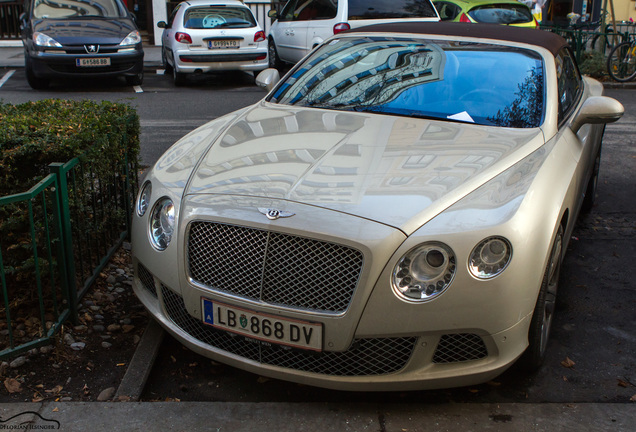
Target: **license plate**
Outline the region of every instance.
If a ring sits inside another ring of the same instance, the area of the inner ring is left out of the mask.
[[[101,58],[82,58],[76,59],[76,65],[79,67],[90,67],[109,66],[111,63],[110,58],[103,57]]]
[[[208,41],[208,48],[211,49],[218,49],[235,48],[239,48],[240,46],[240,41],[238,40],[210,40],[212,41]]]
[[[226,305],[202,298],[202,304],[203,322],[214,327],[259,340],[292,347],[318,351],[322,351],[322,324],[283,318]]]

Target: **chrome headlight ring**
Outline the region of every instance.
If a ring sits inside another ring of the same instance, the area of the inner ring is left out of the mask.
[[[145,183],[140,191],[137,201],[136,210],[138,216],[141,217],[145,214],[149,206],[151,201],[152,191],[152,185],[149,181]]]
[[[495,277],[502,273],[506,268],[511,260],[512,256],[512,247],[509,241],[503,237],[495,236],[482,240],[472,251],[469,259],[468,266],[470,272],[476,279],[490,279]]]
[[[416,247],[404,254],[395,267],[392,274],[392,287],[397,296],[409,301],[420,302],[428,301],[438,296],[448,288],[452,282],[456,272],[456,261],[455,254],[449,246],[438,242],[427,242]]]
[[[165,197],[158,200],[155,204],[149,218],[149,236],[152,246],[157,250],[162,251],[166,249],[172,239],[175,225],[175,207],[173,201],[166,197]]]

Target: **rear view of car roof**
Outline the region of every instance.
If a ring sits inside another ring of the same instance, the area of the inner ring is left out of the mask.
[[[564,47],[568,45],[565,39],[551,32],[539,30],[492,24],[472,24],[468,25],[464,23],[446,22],[432,23],[428,22],[409,22],[407,23],[398,23],[380,24],[361,27],[350,30],[345,33],[375,32],[380,33],[400,33],[480,38],[523,43],[545,48],[555,55]]]

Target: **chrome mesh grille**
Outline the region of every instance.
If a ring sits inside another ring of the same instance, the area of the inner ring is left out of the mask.
[[[488,356],[488,352],[484,342],[480,336],[473,334],[446,334],[441,337],[433,358],[433,363],[451,363],[482,359]]]
[[[189,273],[193,280],[209,288],[272,304],[324,312],[344,312],[348,308],[358,283],[362,269],[363,259],[362,253],[350,247],[297,236],[251,228],[208,222],[193,222],[190,227],[187,245]]]
[[[302,371],[335,376],[359,376],[382,375],[399,371],[406,365],[415,347],[417,337],[404,337],[365,339],[357,339],[346,352],[313,352],[291,349],[284,347],[264,345],[254,340],[228,332],[221,331],[204,324],[187,313],[182,297],[162,285],[162,296],[169,318],[178,326],[193,337],[211,346],[256,362]]]
[[[154,278],[150,272],[140,263],[138,263],[137,268],[137,275],[142,284],[143,287],[148,291],[156,298],[157,296],[157,292],[154,281]]]

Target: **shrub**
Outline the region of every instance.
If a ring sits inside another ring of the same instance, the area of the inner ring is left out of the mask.
[[[603,78],[606,74],[606,66],[605,59],[602,53],[598,51],[592,50],[594,51],[587,51],[583,53],[580,68],[582,74],[588,75],[594,78]]]
[[[0,197],[27,191],[49,174],[49,164],[56,162],[66,163],[77,156],[81,161],[67,176],[70,218],[73,239],[72,252],[77,273],[69,276],[75,279],[76,286],[81,288],[125,230],[130,216],[125,210],[132,208],[139,151],[139,118],[134,109],[128,105],[108,102],[46,100],[18,105],[0,104]],[[12,319],[38,316],[57,317],[60,309],[77,300],[68,298],[59,290],[65,259],[61,248],[60,221],[56,219],[54,209],[56,190],[50,187],[33,199],[0,206],[0,253],[3,281],[7,288],[7,297],[0,300],[0,320],[7,311],[3,307],[6,303],[12,310]],[[47,326],[40,321],[40,337]],[[126,161],[130,170],[131,178],[126,178]],[[7,343],[4,336],[0,340],[0,348]],[[132,185],[132,190],[125,187],[126,183]],[[42,313],[33,313],[39,308]],[[33,215],[33,226],[29,216]],[[7,324],[0,322],[0,328]]]
[[[65,162],[77,156],[81,156],[87,160],[96,171],[108,170],[113,162],[123,160],[127,154],[130,161],[137,160],[139,151],[139,119],[135,110],[128,105],[108,102],[53,100],[44,100],[17,105],[0,104],[0,196],[23,191],[34,185],[49,172],[48,165],[53,162]]]

